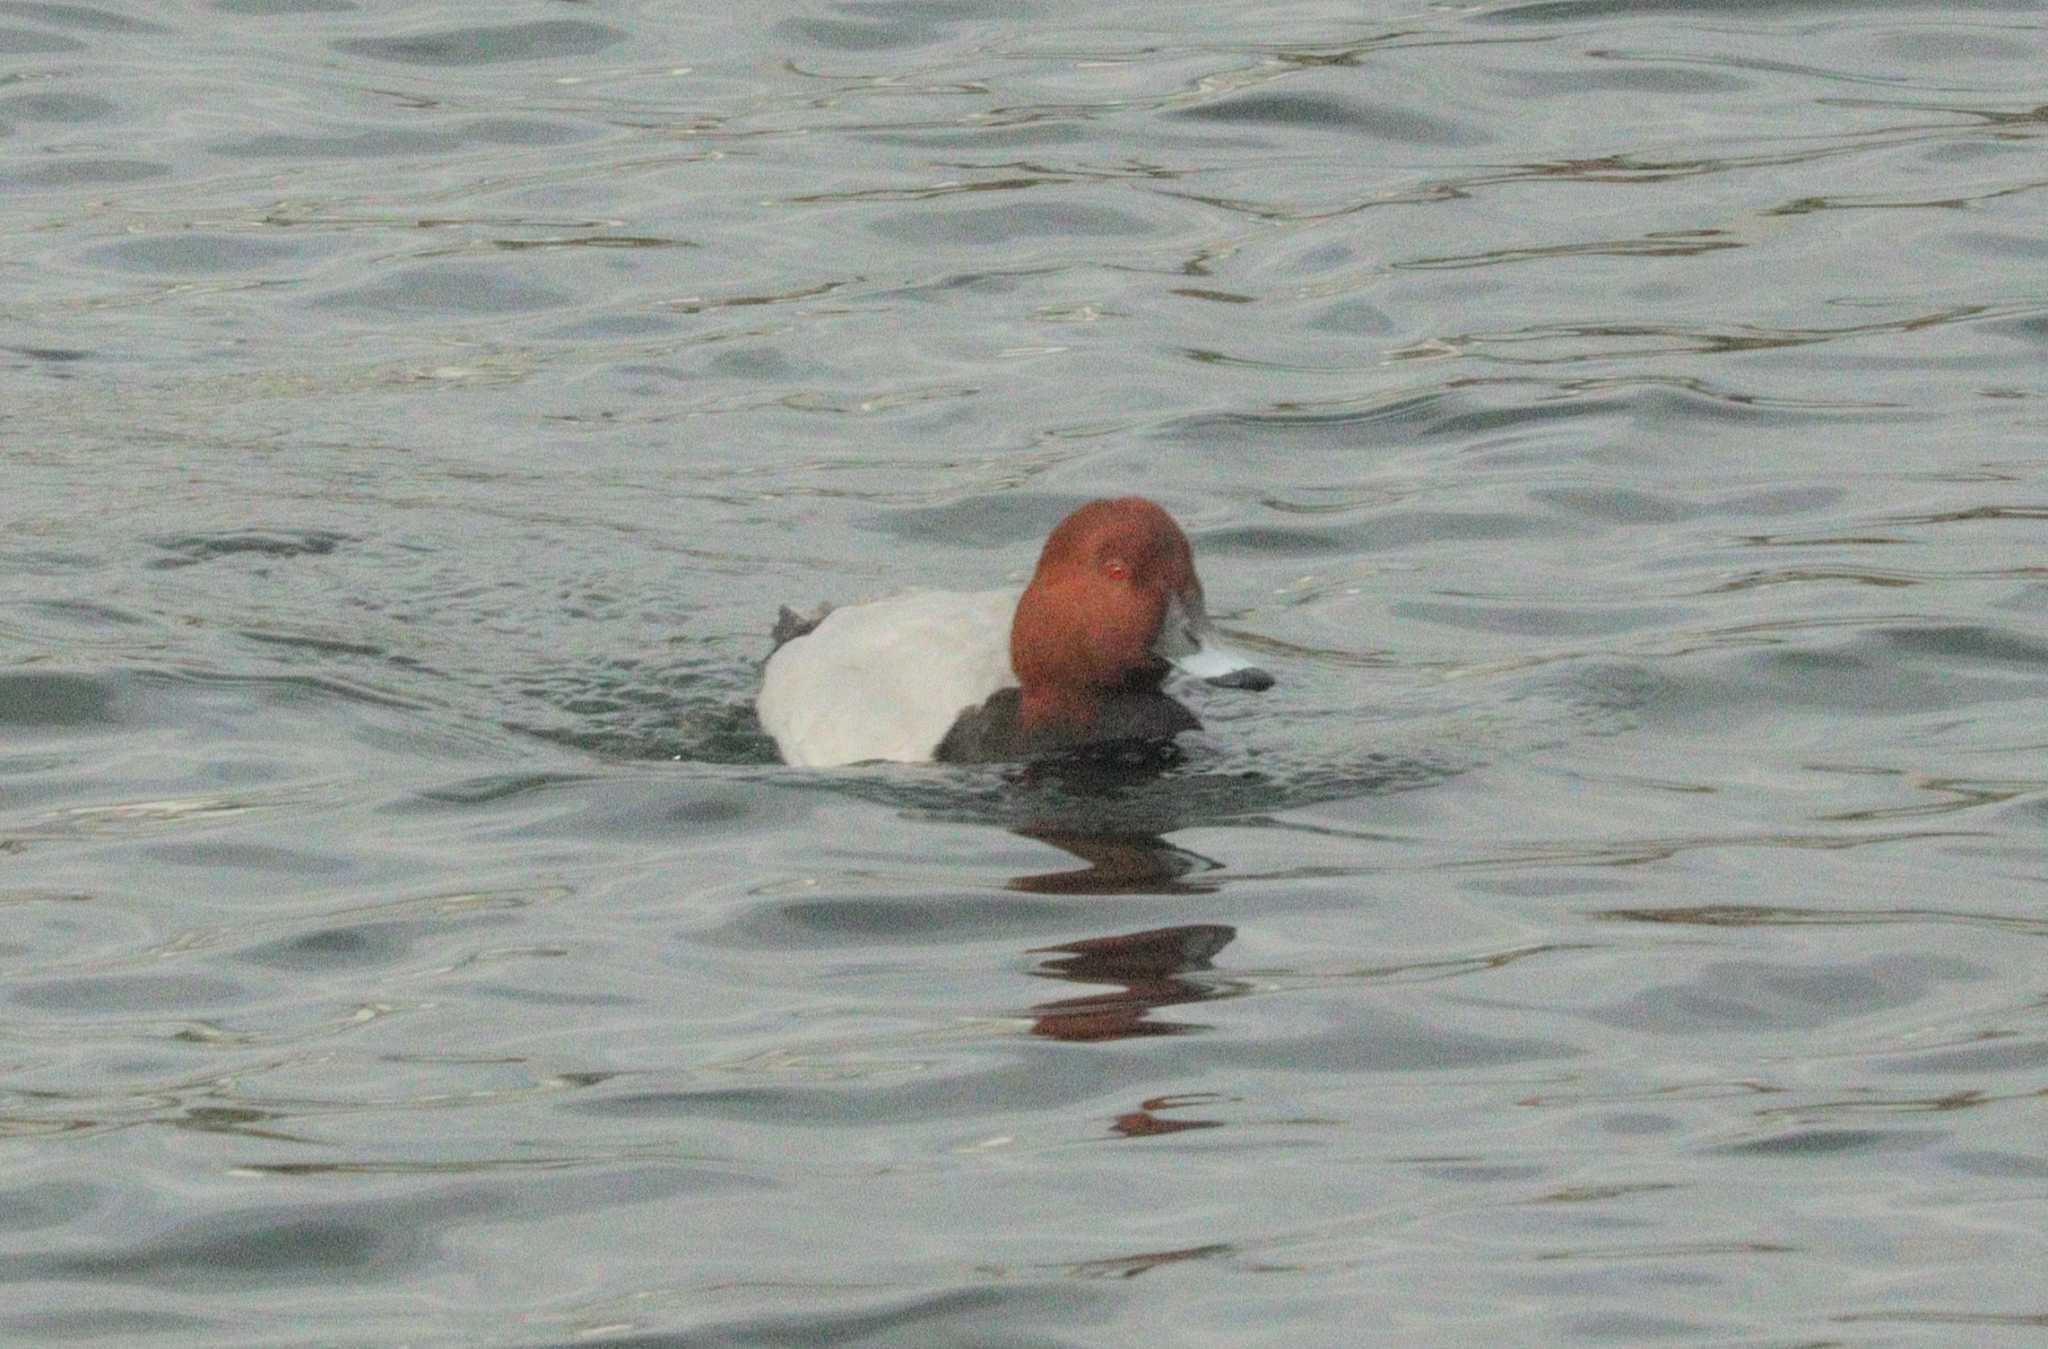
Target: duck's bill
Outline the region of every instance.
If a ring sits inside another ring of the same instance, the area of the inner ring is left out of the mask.
[[[1213,686],[1261,692],[1271,688],[1276,682],[1275,677],[1260,667],[1246,663],[1241,663],[1223,673],[1204,677],[1205,681]]]
[[[1275,685],[1274,677],[1220,641],[1198,600],[1188,604],[1176,595],[1169,603],[1167,616],[1152,650],[1182,673],[1219,687],[1263,691]]]
[[[1183,673],[1215,686],[1264,692],[1276,683],[1275,677],[1239,654],[1226,648],[1215,646],[1204,648],[1187,657],[1171,660],[1171,664]]]

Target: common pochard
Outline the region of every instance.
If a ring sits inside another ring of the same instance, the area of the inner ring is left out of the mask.
[[[757,703],[760,720],[788,763],[822,768],[873,760],[970,762],[1012,760],[1104,742],[1166,740],[1201,723],[1161,687],[1170,667],[1217,685],[1263,691],[1274,678],[1220,645],[1207,614],[1188,539],[1169,513],[1147,499],[1129,497],[1091,501],[1053,528],[1025,591],[923,592],[826,611],[813,620],[784,609]]]

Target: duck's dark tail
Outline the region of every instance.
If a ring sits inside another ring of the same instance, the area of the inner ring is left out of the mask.
[[[787,606],[782,606],[771,633],[773,644],[770,655],[788,642],[809,634],[828,616],[833,607],[828,603],[824,603],[810,616],[801,615]]]

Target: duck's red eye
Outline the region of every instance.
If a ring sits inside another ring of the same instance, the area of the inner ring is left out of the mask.
[[[1111,558],[1104,561],[1102,568],[1105,574],[1114,579],[1125,579],[1129,573],[1128,565],[1120,559]]]

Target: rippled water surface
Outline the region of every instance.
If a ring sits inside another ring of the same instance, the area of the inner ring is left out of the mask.
[[[773,3],[0,3],[0,1339],[11,1343],[992,1345],[2023,1344],[2048,1328],[2048,84],[2048,20],[2035,0],[1950,3],[996,4],[973,0]],[[1170,507],[1194,537],[1213,611],[1282,681],[1268,694],[1193,694],[1209,730],[1157,774],[778,766],[749,706],[776,606],[1022,579],[1049,524],[1082,499],[1138,490]]]

